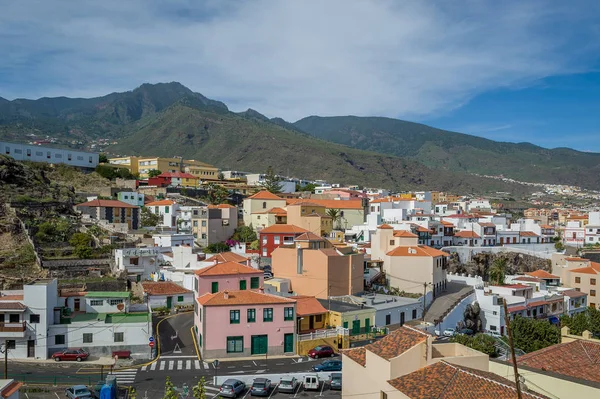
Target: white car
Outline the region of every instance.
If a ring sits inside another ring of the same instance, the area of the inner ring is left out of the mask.
[[[489,335],[495,338],[499,338],[498,339],[502,337],[502,335],[497,331],[488,331],[488,335]]]
[[[443,336],[446,337],[452,337],[456,335],[456,331],[454,329],[448,328],[443,331]]]

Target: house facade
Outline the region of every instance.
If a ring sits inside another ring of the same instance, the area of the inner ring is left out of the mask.
[[[140,220],[140,209],[138,206],[116,200],[106,200],[97,199],[87,202],[75,205],[75,209],[83,215],[85,215],[91,219],[101,221],[105,221],[111,224],[117,224],[126,225],[128,229],[133,230],[139,229],[141,225]]]
[[[161,217],[161,225],[172,228],[177,226],[178,214],[180,206],[173,201],[169,200],[162,200],[150,202],[146,204],[147,209],[152,213]]]
[[[231,358],[238,357],[292,354],[296,353],[296,305],[295,300],[250,290],[232,291],[226,291],[214,293],[207,293],[197,298],[195,313],[195,323],[198,345],[203,359]]]
[[[26,161],[59,164],[64,164],[76,167],[90,169],[95,169],[99,162],[99,154],[90,152],[76,151],[69,149],[62,149],[58,148],[41,146],[32,144],[15,143],[0,141],[0,152],[13,158],[18,161]]]
[[[247,265],[232,261],[225,261],[227,262],[217,263],[211,266],[197,270],[195,273],[196,279],[194,289],[198,297],[208,293],[215,293],[226,290],[230,291],[243,290],[258,290],[263,286],[264,280],[264,274],[261,270],[255,269]]]
[[[142,285],[144,293],[147,297],[147,302],[151,309],[159,307],[165,307],[169,309],[180,307],[193,306],[195,299],[194,292],[183,287],[171,281],[143,281]]]
[[[276,224],[259,231],[260,255],[264,258],[270,258],[274,250],[280,246],[293,244],[296,237],[300,235],[308,232],[307,230],[295,225],[283,224]]]
[[[258,231],[260,226],[256,226],[252,225],[252,214],[266,211],[273,208],[285,208],[287,204],[285,199],[280,197],[265,190],[263,190],[243,200],[243,218],[245,226],[251,226]]]
[[[117,193],[117,199],[122,202],[139,207],[145,206],[144,205],[144,200],[145,196],[143,193],[122,191],[122,192]]]

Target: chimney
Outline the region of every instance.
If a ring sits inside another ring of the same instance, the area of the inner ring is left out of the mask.
[[[213,262],[215,266],[216,265],[218,264],[218,260],[216,257]]]
[[[260,293],[264,294],[264,288],[262,285],[259,289],[259,293]]]
[[[224,299],[227,300],[229,299],[229,295],[228,291],[224,291],[223,294]]]
[[[303,250],[300,245],[299,243],[297,246],[297,274],[302,275],[303,271]]]

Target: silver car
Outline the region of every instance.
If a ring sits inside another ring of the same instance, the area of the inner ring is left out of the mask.
[[[70,399],[92,399],[96,397],[86,386],[82,385],[75,385],[65,390],[65,396]]]
[[[282,377],[279,385],[278,386],[278,391],[282,393],[295,393],[297,388],[298,388],[299,382],[295,377],[287,376],[286,377]]]
[[[221,385],[220,389],[219,396],[231,398],[235,398],[242,394],[245,390],[246,386],[242,381],[235,379],[228,379]]]

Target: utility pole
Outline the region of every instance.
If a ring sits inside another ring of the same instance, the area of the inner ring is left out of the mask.
[[[0,347],[0,353],[3,353],[4,355],[4,379],[8,379],[8,348],[5,339],[4,347],[3,351]]]
[[[423,299],[423,303],[422,320],[424,321],[426,309],[426,300],[427,286],[427,282],[423,283],[424,291]]]
[[[510,326],[509,313],[508,315],[507,305],[505,300],[503,300],[503,306],[505,315],[504,315],[507,332],[509,340],[509,344],[511,352],[511,356],[512,360],[517,393],[517,398],[522,399],[521,389],[520,385],[518,369],[513,340],[512,333]]]

